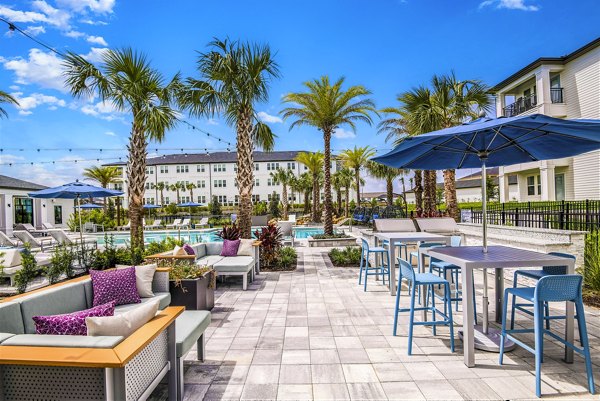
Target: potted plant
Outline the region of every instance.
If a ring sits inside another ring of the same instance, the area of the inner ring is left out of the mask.
[[[169,272],[169,286],[171,297],[171,305],[176,306],[184,306],[189,310],[211,310],[214,306],[214,290],[216,286],[216,275],[212,267],[206,266],[197,266],[193,264],[185,263],[174,263]]]

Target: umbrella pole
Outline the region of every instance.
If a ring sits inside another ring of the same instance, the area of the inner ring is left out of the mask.
[[[482,161],[482,168],[481,172],[482,178],[482,219],[483,241],[483,252],[487,253],[488,249],[487,248],[487,184],[486,163],[484,158]],[[488,278],[487,269],[483,269],[483,319],[482,328],[484,334],[488,334],[489,321],[488,320],[488,308],[489,304],[488,297]]]
[[[79,217],[80,233],[80,240],[83,245],[83,236],[82,232],[83,228],[82,224],[81,209],[80,197],[78,194],[77,198],[78,212]]]

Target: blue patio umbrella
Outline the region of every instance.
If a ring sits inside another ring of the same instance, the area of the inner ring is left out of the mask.
[[[80,209],[85,209],[89,210],[96,209],[100,209],[104,208],[100,205],[95,204],[91,203],[87,203],[80,206]]]
[[[144,204],[143,207],[145,209],[155,209],[160,208],[163,206],[151,204]]]
[[[178,207],[197,207],[206,206],[206,205],[202,203],[190,202],[187,202],[183,203],[177,204]]]
[[[83,197],[88,198],[99,197],[103,198],[122,195],[124,192],[95,186],[76,181],[65,185],[45,189],[30,193],[29,196],[33,198],[43,198],[47,199],[51,198],[70,199],[76,199],[79,211],[81,210],[80,199]],[[80,233],[80,239],[83,244],[81,213],[79,213]]]
[[[435,170],[469,168],[482,168],[482,204],[483,252],[487,252],[486,166],[503,166],[520,163],[568,157],[600,149],[600,120],[563,120],[539,114],[507,118],[502,117],[494,119],[483,117],[469,123],[412,137],[407,137],[389,153],[373,158],[378,163],[398,168]],[[484,322],[483,331],[487,336],[487,275],[484,270]]]

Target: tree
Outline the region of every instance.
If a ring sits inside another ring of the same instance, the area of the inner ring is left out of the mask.
[[[177,113],[172,106],[175,93],[180,86],[179,74],[166,83],[162,75],[152,67],[144,55],[129,48],[116,50],[107,50],[102,55],[102,62],[99,69],[83,57],[70,52],[65,58],[66,84],[74,96],[88,98],[98,95],[100,100],[119,110],[131,113],[132,124],[128,147],[127,184],[129,205],[128,210],[131,227],[131,248],[138,250],[143,249],[144,245],[142,217],[143,219],[143,199],[146,176],[147,140],[162,142],[166,132],[175,126]]]
[[[219,201],[218,200],[217,196],[213,196],[212,201],[209,206],[209,210],[211,215],[214,216],[221,216],[222,214],[221,205]]]
[[[185,188],[189,191],[190,195],[190,201],[193,202],[194,202],[193,190],[196,188],[197,188],[195,184],[191,183],[187,183],[185,186]]]
[[[368,146],[360,147],[354,146],[354,148],[345,150],[340,153],[339,157],[347,168],[354,169],[356,192],[356,201],[357,205],[360,205],[360,188],[361,182],[360,171],[375,154],[375,150]]]
[[[353,184],[354,180],[354,173],[348,168],[344,167],[337,172],[340,185],[344,188],[344,204],[345,216],[348,217],[349,215],[349,204],[350,190]]]
[[[158,182],[155,186],[155,188],[159,191],[160,195],[160,202],[161,206],[165,206],[164,199],[164,190],[169,188],[168,187],[165,183],[166,182]]]
[[[89,179],[94,180],[98,182],[102,188],[108,188],[109,184],[114,183],[119,181],[121,177],[121,173],[117,167],[109,166],[104,167],[100,166],[92,166],[84,169],[83,176]],[[106,198],[103,198],[103,209],[106,210]]]
[[[332,175],[331,179],[332,187],[335,190],[336,194],[336,204],[337,206],[336,213],[338,216],[341,215],[342,211],[342,191],[343,185],[340,180],[340,176],[339,171],[337,171]]]
[[[269,212],[273,218],[279,218],[280,216],[279,199],[278,195],[275,190],[273,192],[270,199],[268,209],[269,207]]]
[[[282,194],[283,216],[283,220],[288,220],[289,205],[288,202],[288,188],[295,177],[292,170],[288,169],[279,169],[270,173],[271,178],[278,183],[282,185]]]
[[[393,203],[393,182],[399,175],[405,174],[405,170],[391,167],[373,161],[369,161],[366,166],[368,171],[371,176],[378,179],[382,179],[386,181],[386,185],[387,205],[392,207]]]
[[[237,179],[239,194],[239,213],[237,222],[242,238],[251,238],[251,220],[252,204],[251,197],[254,183],[253,170],[253,151],[254,145],[268,151],[273,149],[275,136],[267,125],[259,120],[255,108],[256,104],[267,101],[270,82],[279,76],[278,65],[274,60],[269,46],[261,46],[245,42],[216,39],[209,44],[210,50],[199,55],[198,66],[201,79],[188,78],[186,88],[181,94],[180,103],[187,108],[192,115],[211,117],[220,114],[224,116],[228,124],[236,128],[237,168]]]
[[[13,96],[6,92],[0,90],[0,103],[4,103],[11,104],[18,106],[20,106],[18,102]],[[0,118],[8,118],[8,114],[4,108],[0,107]]]
[[[323,168],[323,163],[324,157],[322,152],[300,152],[296,157],[296,161],[306,166],[311,174],[312,184],[312,196],[311,219],[314,222],[320,222],[319,207],[320,190],[319,183],[319,176]]]
[[[311,208],[310,205],[310,195],[313,188],[313,182],[311,174],[307,172],[301,174],[298,178],[295,178],[292,182],[292,186],[294,190],[303,194],[303,198],[304,208],[303,212],[306,214],[310,213]]]
[[[388,132],[388,138],[395,138],[397,142],[409,135],[417,135],[461,124],[470,119],[478,118],[481,112],[489,111],[491,107],[491,99],[488,94],[489,90],[488,86],[478,80],[458,80],[453,72],[446,75],[434,75],[431,80],[430,87],[420,86],[400,94],[397,98],[400,103],[400,107],[385,108],[382,112],[396,114],[392,118],[384,120],[379,124],[380,130]],[[444,171],[444,191],[447,213],[454,218],[458,219],[458,206],[456,196],[455,171],[451,169]],[[435,173],[425,172],[424,176],[425,182],[425,214],[431,214],[430,205],[435,204],[436,182]]]
[[[178,181],[173,184],[170,185],[169,188],[171,191],[175,191],[176,193],[176,203],[179,204],[181,203],[180,198],[180,190],[181,190],[185,189],[185,185],[181,182]]]
[[[323,134],[324,144],[324,201],[325,209],[324,234],[333,235],[332,205],[331,190],[331,137],[335,130],[345,124],[356,132],[356,122],[362,122],[372,125],[371,113],[377,114],[374,102],[368,97],[372,93],[361,85],[350,86],[347,90],[343,91],[344,78],[340,78],[332,84],[328,76],[322,76],[321,78],[303,83],[308,91],[297,93],[290,93],[284,96],[284,102],[293,104],[282,111],[284,119],[294,118],[289,130],[297,126],[308,125],[318,128]]]

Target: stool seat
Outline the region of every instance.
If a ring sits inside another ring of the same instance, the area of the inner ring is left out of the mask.
[[[537,269],[535,270],[518,270],[518,274],[529,278],[538,280],[545,276],[550,275],[541,269]]]
[[[386,248],[382,247],[370,247],[369,250],[371,252],[386,252],[387,254],[388,250]]]
[[[447,280],[437,275],[430,273],[418,273],[420,274],[415,274],[416,285],[423,284],[423,285],[430,284],[435,284],[433,285],[442,284],[448,284]]]
[[[431,267],[441,269],[447,269],[445,270],[452,269],[460,269],[459,266],[453,264],[448,262],[440,261],[434,261],[430,263]]]
[[[510,288],[506,289],[507,293],[514,296],[524,299],[533,303],[534,299],[535,287],[517,287],[515,288]]]

